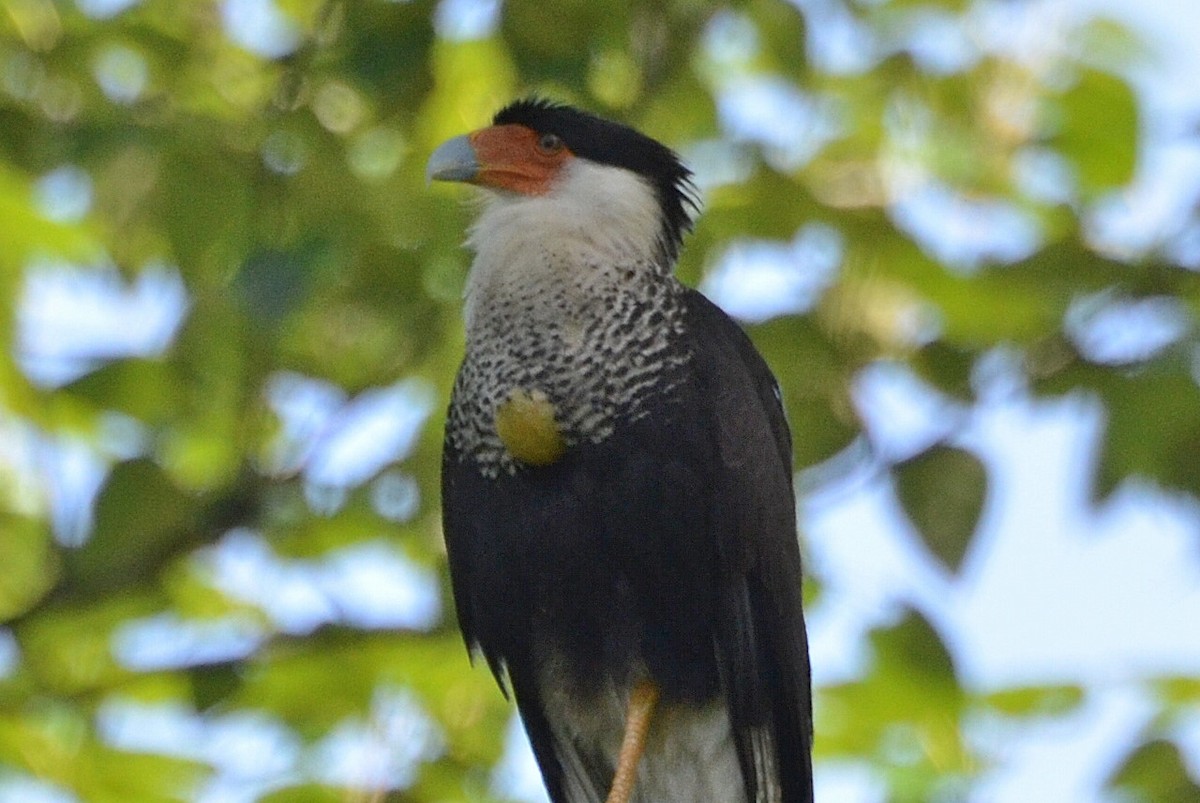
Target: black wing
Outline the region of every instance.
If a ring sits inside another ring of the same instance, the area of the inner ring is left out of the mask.
[[[792,480],[791,439],[774,376],[741,328],[699,292],[690,291],[687,298],[697,373],[707,386],[711,421],[720,456],[712,515],[721,569],[717,635],[718,659],[749,801],[812,801],[811,745],[812,741],[810,669],[801,601],[801,571]]]
[[[654,651],[640,656],[669,691],[681,699],[701,700],[725,693],[749,802],[803,803],[811,799],[811,724],[808,659],[800,601],[800,570],[792,491],[790,437],[771,373],[739,327],[698,293],[687,291],[687,350],[693,355],[682,394],[603,443],[572,451],[555,466],[487,479],[447,444],[443,468],[444,527],[459,621],[469,647],[482,652],[502,685],[507,675],[552,800],[601,799],[612,769],[583,748],[556,739],[552,711],[541,700],[531,634],[542,612],[555,612],[553,621],[538,624],[555,630],[581,677],[592,669],[619,677],[631,650],[647,646],[645,640],[612,624],[635,620],[656,634]]]
[[[469,647],[484,656],[502,685],[509,684],[552,800],[562,803],[603,800],[615,768],[594,739],[563,734],[561,699],[543,699],[546,665],[538,665],[539,645],[553,644],[563,664],[556,670],[572,689],[597,689],[644,663],[670,700],[699,702],[715,698],[721,687],[713,649],[718,561],[709,506],[699,502],[711,496],[713,469],[718,461],[708,420],[699,409],[700,389],[690,383],[687,398],[670,401],[599,444],[579,445],[554,465],[486,478],[448,442],[443,463],[443,522],[459,623]]]
[[[555,465],[486,478],[448,444],[443,465],[444,529],[459,622],[468,646],[485,657],[499,681],[512,691],[552,801],[559,803],[603,801],[615,767],[594,737],[572,735],[563,730],[563,700],[543,698],[547,669],[544,645],[553,644],[559,661],[554,671],[571,690],[597,690],[642,662],[662,685],[665,698],[698,702],[716,697],[720,683],[713,648],[717,560],[707,506],[699,504],[713,486],[708,477],[717,457],[701,434],[706,421],[678,403],[671,410],[659,409],[601,443],[578,446]]]
[[[486,478],[458,453],[448,437],[444,446],[441,484],[444,535],[459,627],[472,658],[481,653],[506,697],[515,697],[522,720],[552,801],[565,801],[563,770],[556,754],[554,735],[543,708],[534,668],[528,665],[532,653],[519,624],[527,616],[528,596],[516,574],[501,567],[521,565],[524,558],[516,552],[517,531],[528,525],[528,520],[508,508],[505,495],[494,480]]]

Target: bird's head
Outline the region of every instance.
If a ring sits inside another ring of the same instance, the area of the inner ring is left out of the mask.
[[[537,215],[571,217],[579,226],[604,226],[617,219],[633,225],[639,217],[647,218],[647,231],[657,258],[668,264],[673,262],[684,234],[690,227],[696,204],[689,171],[671,149],[631,128],[570,107],[538,99],[517,100],[496,114],[490,126],[450,140],[435,149],[427,165],[428,180],[466,182],[490,190],[500,205],[525,207]]]

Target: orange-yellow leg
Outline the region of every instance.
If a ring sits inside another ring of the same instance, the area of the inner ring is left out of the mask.
[[[638,765],[645,746],[646,737],[659,695],[657,687],[649,681],[638,682],[631,690],[628,705],[624,734],[614,778],[606,803],[628,803],[632,795],[636,782]]]

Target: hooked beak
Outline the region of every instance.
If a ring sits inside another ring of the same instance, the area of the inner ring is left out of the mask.
[[[464,182],[493,190],[530,196],[544,195],[549,192],[556,177],[573,156],[562,144],[547,151],[539,145],[539,134],[526,126],[515,124],[503,124],[492,126],[448,140],[433,152],[427,165],[426,176],[428,180]]]
[[[472,182],[479,176],[481,165],[469,135],[462,135],[446,141],[432,153],[427,164],[426,173],[427,182],[438,181]]]

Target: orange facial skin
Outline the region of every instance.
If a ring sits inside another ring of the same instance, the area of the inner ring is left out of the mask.
[[[540,134],[522,125],[506,124],[481,129],[468,136],[480,167],[472,183],[526,195],[542,195],[548,193],[557,174],[574,156],[557,135]]]

